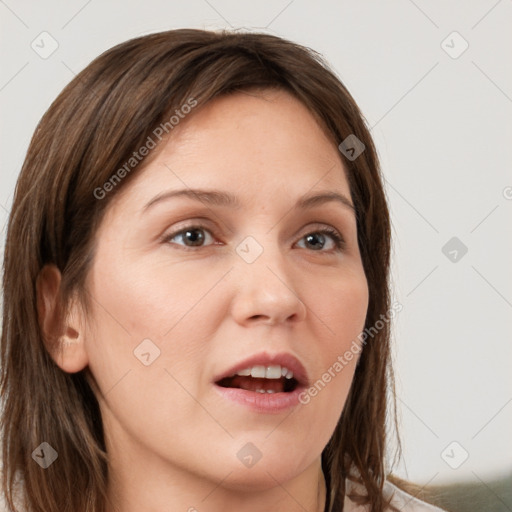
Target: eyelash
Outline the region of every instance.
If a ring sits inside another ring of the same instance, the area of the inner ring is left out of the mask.
[[[313,234],[321,234],[330,236],[334,242],[335,248],[327,251],[321,250],[318,251],[312,250],[312,252],[319,252],[330,253],[334,251],[340,252],[344,250],[346,245],[344,238],[341,235],[336,229],[329,227],[326,227],[308,232],[303,235],[300,240],[304,239],[307,236]],[[213,238],[213,233],[205,225],[195,224],[194,225],[186,226],[177,231],[174,232],[163,237],[162,242],[167,243],[171,243],[171,240],[177,236],[185,233],[186,231],[201,230],[208,232]],[[188,251],[192,251],[201,248],[206,246],[192,246],[178,245],[183,250]]]

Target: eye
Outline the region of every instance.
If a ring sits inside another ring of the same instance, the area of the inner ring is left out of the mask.
[[[199,225],[191,225],[168,235],[163,238],[163,242],[178,245],[187,248],[201,247],[210,245],[213,240],[212,233],[205,226]],[[340,251],[345,248],[345,241],[339,232],[333,228],[323,228],[318,230],[309,232],[300,239],[306,241],[307,246],[303,248],[312,250],[318,252],[325,252]]]
[[[314,251],[330,252],[331,250],[339,251],[343,250],[345,246],[345,241],[338,231],[332,228],[322,228],[322,229],[308,233],[300,240],[306,240],[306,244]],[[332,239],[329,247],[324,251],[321,250],[327,245],[329,246],[328,239]]]
[[[164,242],[173,243],[177,245],[183,245],[186,247],[199,247],[205,245],[205,241],[209,238],[213,240],[213,238],[209,230],[202,226],[189,226],[177,232],[165,236]],[[175,242],[174,239],[181,240],[182,244]]]

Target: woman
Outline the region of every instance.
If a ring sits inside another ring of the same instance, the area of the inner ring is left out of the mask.
[[[46,511],[237,510],[328,511],[435,510],[392,484],[385,458],[388,389],[393,389],[389,352],[389,322],[402,306],[389,303],[390,222],[375,149],[358,107],[340,81],[316,53],[291,42],[265,34],[175,30],[130,40],[102,54],[75,78],[56,99],[37,127],[18,181],[6,240],[2,339],[3,485],[7,503],[13,508],[16,491],[21,510]]]

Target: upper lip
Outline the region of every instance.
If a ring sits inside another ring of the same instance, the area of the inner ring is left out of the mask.
[[[249,357],[237,363],[214,378],[214,382],[217,382],[225,378],[230,377],[242,370],[257,365],[267,366],[274,365],[279,365],[292,371],[294,378],[300,386],[308,387],[308,376],[304,365],[294,356],[288,353],[278,353],[272,354],[267,352],[263,352]]]

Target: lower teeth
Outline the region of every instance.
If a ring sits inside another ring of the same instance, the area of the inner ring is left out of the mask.
[[[261,393],[273,393],[276,391],[272,390],[268,389],[269,390],[260,389],[255,390],[256,392]]]

